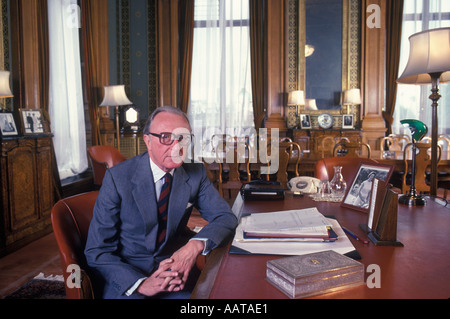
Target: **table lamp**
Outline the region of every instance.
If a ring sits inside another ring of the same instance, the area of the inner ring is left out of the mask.
[[[360,89],[354,88],[355,89],[351,89],[347,90],[344,92],[343,105],[347,105],[347,114],[350,114],[350,109],[353,105],[357,105],[362,103]]]
[[[117,141],[117,149],[120,150],[120,144],[119,111],[119,106],[128,105],[133,104],[128,98],[125,92],[125,85],[112,85],[110,86],[104,86],[104,98],[100,105],[101,106],[115,106],[116,137]]]
[[[306,99],[305,102],[305,110],[318,110],[316,102],[316,99]]]
[[[13,95],[10,88],[10,82],[9,78],[10,76],[10,72],[8,71],[0,71],[0,98],[13,97]],[[3,105],[1,105],[1,112],[4,112],[5,110],[3,107]]]
[[[438,94],[439,90],[439,83],[450,82],[450,27],[445,28],[433,29],[414,34],[409,38],[410,44],[410,55],[406,67],[401,76],[397,79],[397,83],[404,84],[432,84],[431,90],[432,94],[428,97],[432,100],[432,123],[431,136],[432,140],[431,155],[431,180],[430,191],[431,195],[436,195],[437,191],[437,173],[438,125],[437,113],[438,101],[441,96]]]
[[[288,96],[288,100],[287,105],[295,105],[296,107],[296,114],[297,118],[299,118],[299,114],[298,106],[301,105],[305,105],[304,91],[300,90],[295,90],[297,91],[293,91],[289,92]]]
[[[420,195],[418,195],[415,186],[416,164],[416,143],[419,141],[427,134],[428,130],[427,126],[423,122],[416,120],[412,119],[400,120],[401,124],[410,129],[412,138],[412,161],[411,182],[410,191],[406,194],[399,197],[399,203],[411,206],[422,206],[426,204],[426,201],[424,197]],[[405,174],[407,173],[405,170]]]

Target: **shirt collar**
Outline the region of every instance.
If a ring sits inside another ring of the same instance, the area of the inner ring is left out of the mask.
[[[165,171],[164,171],[160,168],[153,162],[151,158],[150,159],[150,164],[154,180],[155,183],[161,179],[166,173]],[[169,173],[173,176],[174,169],[173,171],[172,169]]]

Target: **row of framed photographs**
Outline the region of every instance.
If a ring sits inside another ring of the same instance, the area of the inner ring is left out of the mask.
[[[21,135],[34,135],[46,133],[42,114],[41,110],[37,109],[19,109],[20,119],[20,127],[16,122],[13,113],[9,112],[4,112],[0,113],[0,137],[11,137]]]
[[[351,114],[344,114],[342,118],[342,128],[345,129],[352,129],[354,128],[354,124],[353,115]],[[300,114],[300,125],[301,129],[310,129],[312,128],[310,115],[308,114]]]

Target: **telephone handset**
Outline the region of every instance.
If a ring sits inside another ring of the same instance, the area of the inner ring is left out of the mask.
[[[320,185],[320,180],[316,178],[305,176],[301,176],[299,177],[295,177],[290,180],[287,184],[287,185],[292,192],[312,193],[316,193],[318,192],[318,188]]]

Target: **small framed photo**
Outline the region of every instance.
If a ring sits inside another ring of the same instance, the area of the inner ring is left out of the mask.
[[[354,127],[353,119],[353,115],[351,114],[344,114],[342,120],[342,128],[345,129],[353,129]]]
[[[45,133],[44,124],[42,117],[42,113],[40,109],[19,109],[19,111],[21,118],[23,129],[23,134],[26,135],[40,134]]]
[[[16,125],[13,114],[9,112],[5,112],[7,113],[0,113],[0,133],[1,131],[0,137],[17,136],[18,134],[17,126]]]
[[[341,206],[350,208],[368,213],[370,208],[371,196],[373,181],[376,178],[384,183],[388,183],[394,169],[394,165],[389,165],[374,163],[366,163],[362,162],[359,167],[354,179],[351,183],[347,190],[343,200]]]
[[[301,114],[300,117],[300,121],[301,129],[311,129],[311,122],[310,115],[308,114]]]

